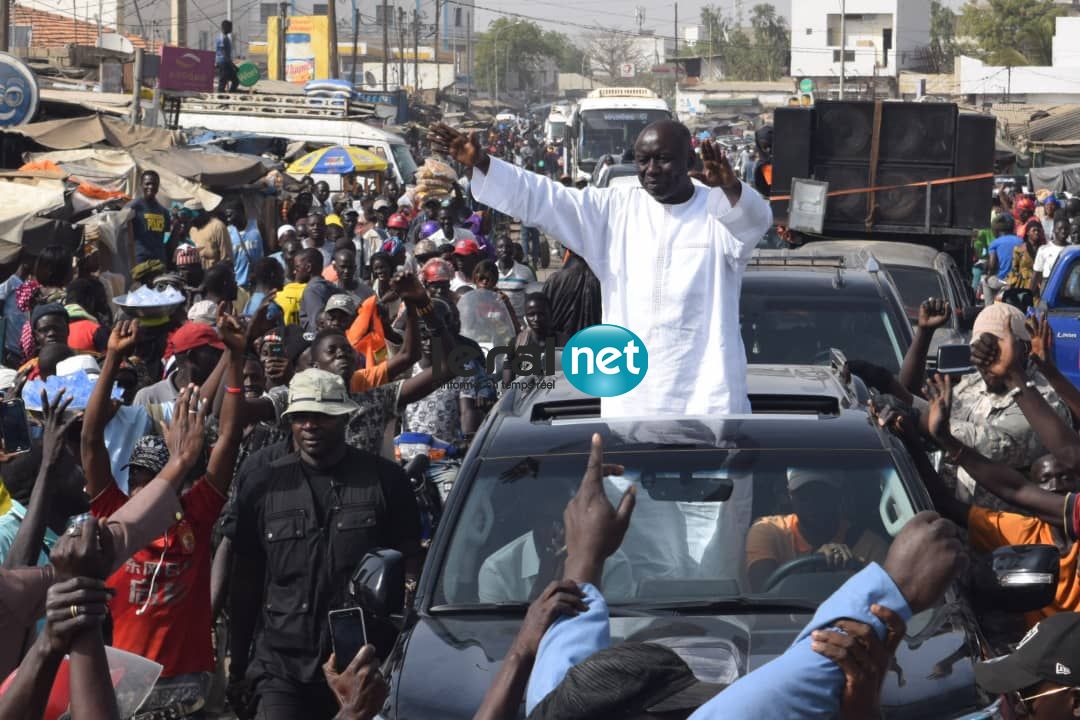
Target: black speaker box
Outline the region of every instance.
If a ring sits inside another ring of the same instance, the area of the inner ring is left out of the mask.
[[[876,210],[874,224],[878,226],[909,226],[914,229],[925,225],[926,199],[926,187],[920,186],[880,191],[876,193]],[[825,221],[827,225],[845,226],[851,229],[859,229],[865,226],[870,197],[869,192],[829,197]],[[823,163],[814,166],[814,179],[828,181],[830,192],[847,189],[868,188],[870,184],[868,165],[857,163]],[[950,177],[952,168],[942,166],[882,164],[878,170],[876,186],[906,185],[910,183]],[[934,225],[949,225],[952,206],[952,188],[948,184],[932,188],[930,222]]]
[[[952,165],[955,153],[957,118],[956,105],[949,103],[921,103],[883,102],[879,149],[879,163],[937,164]],[[814,152],[818,162],[869,162],[872,148],[874,121],[874,102],[821,101],[815,106],[814,139]]]
[[[988,173],[993,173],[996,142],[996,121],[993,116],[970,113],[960,113],[958,121],[956,156],[954,170],[955,177]],[[953,208],[952,219],[954,224],[961,227],[984,227],[989,221],[994,183],[993,176],[982,180],[953,183]]]

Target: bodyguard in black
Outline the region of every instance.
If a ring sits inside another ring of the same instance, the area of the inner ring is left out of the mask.
[[[413,560],[406,573],[413,576],[420,546],[419,512],[409,483],[399,465],[345,445],[345,423],[356,407],[340,377],[315,368],[296,375],[290,384],[287,415],[297,451],[270,462],[264,477],[242,486],[236,504],[237,516],[232,538],[237,561],[231,593],[233,630],[241,647],[234,641],[230,683],[235,684],[244,679],[257,685],[262,717],[271,720],[300,718],[329,719],[337,713],[337,705],[320,668],[331,652],[327,612],[347,606],[347,583],[363,555],[374,547],[392,547]],[[260,624],[252,653],[246,653],[257,618]]]

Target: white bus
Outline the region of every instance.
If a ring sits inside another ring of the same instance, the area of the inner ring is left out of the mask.
[[[598,160],[607,155],[620,156],[631,150],[639,133],[650,123],[674,117],[669,106],[652,91],[645,88],[616,87],[593,90],[575,106],[569,118],[566,134],[565,165],[574,180],[589,180]]]

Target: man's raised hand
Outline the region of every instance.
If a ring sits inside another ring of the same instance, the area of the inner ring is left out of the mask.
[[[448,155],[461,164],[468,168],[476,167],[486,173],[489,167],[489,158],[479,139],[475,132],[467,135],[442,123],[437,123],[430,128],[428,135],[428,140],[434,151]]]
[[[211,405],[207,402],[200,402],[198,386],[189,385],[181,391],[175,403],[172,422],[163,428],[166,442],[170,454],[169,463],[184,476],[196,464],[202,452],[205,440],[205,421]]]
[[[955,524],[932,511],[924,511],[914,516],[904,527],[891,544],[883,566],[906,600],[912,612],[916,614],[933,606],[943,595],[949,585],[967,566],[969,559],[965,545],[960,536],[960,530]]]
[[[930,298],[920,304],[918,315],[918,327],[922,329],[935,330],[945,325],[951,316],[951,307],[946,301],[940,298]]]
[[[119,359],[125,358],[133,350],[138,339],[139,322],[135,320],[125,320],[117,323],[112,330],[107,343],[107,353],[115,356]]]
[[[706,140],[700,145],[701,157],[704,168],[700,171],[693,171],[689,175],[710,187],[719,187],[729,191],[739,187],[740,183],[724,151],[711,140]]]
[[[603,463],[603,445],[599,434],[593,434],[589,462],[580,487],[564,511],[564,521],[567,551],[564,578],[579,583],[591,583],[599,588],[604,561],[618,549],[627,531],[636,499],[635,486],[631,485],[624,494],[616,510],[604,494],[603,479],[604,475],[622,475],[623,466]]]

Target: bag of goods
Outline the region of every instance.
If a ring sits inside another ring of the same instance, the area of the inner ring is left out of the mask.
[[[416,173],[417,186],[416,191],[416,199],[419,204],[429,197],[435,197],[441,199],[449,196],[457,180],[457,174],[449,164],[433,157],[428,157]]]

